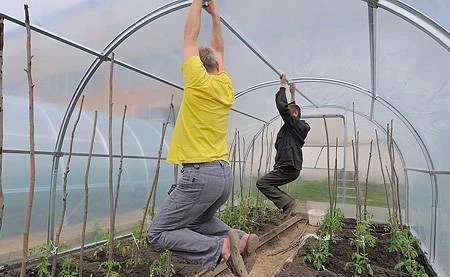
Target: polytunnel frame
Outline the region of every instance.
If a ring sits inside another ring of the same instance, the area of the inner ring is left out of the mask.
[[[450,51],[450,36],[448,31],[426,15],[399,0],[361,0],[368,3],[370,55],[371,79],[371,101],[370,119],[373,123],[373,108],[375,102],[390,106],[395,110],[394,114],[396,114],[404,124],[402,117],[407,121],[406,125],[421,147],[425,147],[422,151],[427,151],[425,156],[429,170],[410,168],[404,168],[408,170],[429,173],[432,180],[433,194],[433,215],[431,253],[429,259],[434,262],[435,254],[437,194],[437,174],[450,174],[450,170],[435,170],[434,165],[429,152],[419,135],[403,114],[394,107],[386,100],[377,95],[376,87],[377,81],[377,69],[376,62],[377,46],[376,9],[380,7],[408,22],[422,31],[437,42],[448,51]],[[93,64],[92,63],[76,90],[67,108],[60,130],[55,148],[52,170],[51,181],[52,188],[49,193],[55,197],[56,185],[56,179],[62,146],[67,127],[76,104],[90,78],[97,70],[102,62],[111,60],[108,56],[114,49],[134,33],[154,20],[172,12],[189,6],[192,1],[175,1],[156,9],[129,26],[114,39],[101,53],[35,26],[31,26],[32,30],[81,50],[97,57]],[[232,32],[257,56],[279,76],[280,72],[258,51],[249,43],[247,39],[233,28],[222,16],[221,20],[228,29]],[[119,60],[115,60],[116,64],[181,90],[181,87],[150,73]],[[0,13],[2,17],[16,24],[24,26],[24,22],[4,14]],[[268,123],[256,117],[237,110],[233,110],[253,119]],[[298,92],[315,107],[319,107],[299,91]],[[49,224],[48,236],[53,231]]]
[[[417,131],[408,119],[395,107],[382,97],[378,95],[373,96],[373,93],[363,87],[350,82],[343,81],[336,79],[309,77],[298,77],[289,79],[291,83],[312,83],[329,84],[348,88],[367,97],[371,98],[372,102],[370,114],[368,117],[362,113],[355,111],[355,113],[369,120],[380,128],[386,133],[386,129],[380,127],[381,126],[377,121],[373,119],[373,113],[374,103],[377,102],[391,111],[410,132],[420,147],[428,167],[428,170],[420,170],[429,174],[431,179],[432,193],[432,202],[431,213],[432,213],[430,241],[430,251],[429,260],[433,263],[435,258],[436,236],[437,213],[438,183],[436,175],[431,173],[435,170],[431,155],[425,143]],[[274,81],[263,82],[243,90],[236,94],[236,98],[239,98],[247,94],[266,87],[277,85],[280,80],[272,80]],[[349,109],[340,106],[332,105],[323,105],[318,107],[314,106],[314,108],[329,107],[333,107],[349,111]],[[406,166],[405,160],[401,157],[404,170],[417,171],[417,169],[413,169]],[[400,149],[396,144],[397,151],[401,154]],[[406,206],[407,213],[409,216],[408,206]],[[271,121],[277,118],[279,116],[275,116]],[[408,181],[406,183],[408,193]]]

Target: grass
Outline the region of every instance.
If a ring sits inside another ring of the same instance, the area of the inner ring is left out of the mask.
[[[328,186],[326,181],[308,180],[300,180],[291,184],[291,195],[301,201],[308,201],[327,202],[329,201],[328,194]],[[380,184],[372,184],[368,183],[368,193],[367,206],[386,207],[386,198],[385,196],[384,185]],[[344,203],[349,204],[355,204],[355,199],[351,198],[346,198]],[[353,197],[355,196],[354,190],[346,189],[346,195]],[[353,187],[353,183],[347,183],[346,187],[350,188]],[[361,186],[362,194],[365,194],[364,186]],[[343,190],[338,188],[338,194],[341,194]]]
[[[297,180],[290,184],[289,185],[290,187],[288,192],[288,185],[281,186],[280,189],[287,192],[301,202],[312,201],[329,203],[328,186],[326,180]],[[383,184],[368,183],[368,194],[367,205],[369,206],[386,208],[386,198]],[[355,204],[355,198],[347,198],[343,201],[342,198],[338,198],[338,203],[351,204]],[[354,190],[346,189],[346,196],[353,197],[355,196]],[[252,195],[256,195],[257,191],[255,184],[252,184]],[[353,182],[346,183],[346,188],[354,188]],[[361,192],[363,196],[365,191],[363,184],[361,184]],[[343,189],[338,189],[338,195],[342,194]]]

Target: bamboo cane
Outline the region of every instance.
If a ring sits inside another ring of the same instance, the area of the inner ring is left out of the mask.
[[[400,197],[399,184],[399,180],[397,172],[395,166],[395,152],[393,134],[394,131],[393,120],[391,120],[391,130],[390,135],[391,137],[390,141],[391,145],[392,157],[392,169],[393,177],[392,177],[394,181],[396,189],[396,193],[397,201],[396,199],[398,214],[398,223],[400,227],[403,223],[402,218],[401,204]]]
[[[254,149],[256,137],[255,135],[254,138],[252,140],[252,145],[251,143],[252,151],[251,155],[250,170],[250,177],[249,175],[250,180],[248,190],[248,201],[250,201],[251,195],[251,190],[253,182],[253,172],[254,154]],[[248,203],[249,205],[249,202]]]
[[[356,219],[360,218],[359,217],[358,208],[358,204],[357,197],[358,199],[357,186],[356,168],[357,168],[356,164],[355,149],[355,144],[353,139],[352,141],[352,149],[353,153],[352,154],[355,171],[354,176],[355,195],[356,197],[355,202],[356,212]]]
[[[113,219],[113,223],[115,229],[115,223],[117,212],[118,201],[119,197],[120,185],[121,178],[123,170],[124,149],[124,129],[126,114],[127,109],[127,105],[125,105],[124,108],[122,120],[121,125],[120,146],[120,157],[118,173],[116,189],[115,194],[114,206]]]
[[[324,148],[326,147],[324,146],[322,146],[321,149],[322,150],[320,150],[314,165],[314,168],[317,168],[317,164],[318,164],[321,154],[322,153]]]
[[[326,135],[327,151],[327,180],[329,196],[330,213],[333,214],[333,205],[334,207],[332,200],[333,199],[331,186],[330,167],[330,155],[329,140],[329,136],[328,132],[327,123],[325,116],[323,116],[324,126]]]
[[[235,195],[235,182],[236,176],[235,172],[236,168],[236,158],[237,140],[237,129],[235,129],[234,142],[233,150],[233,154],[232,173],[233,178],[232,181],[231,200],[231,210],[234,211]]]
[[[108,112],[109,118],[108,122],[109,122],[108,134],[109,142],[108,146],[109,158],[109,171],[108,175],[109,181],[109,195],[110,217],[110,228],[109,232],[108,255],[108,260],[113,260],[114,242],[114,237],[115,233],[114,226],[114,206],[115,206],[114,202],[113,179],[113,159],[112,154],[113,156],[112,133],[112,120],[113,98],[113,87],[114,67],[115,55],[116,54],[112,53],[111,58],[110,70],[109,79],[109,103],[108,108],[109,106]]]
[[[228,155],[228,160],[231,161],[232,157],[232,152],[235,142],[236,136],[234,135],[229,148]]]
[[[387,143],[388,145],[388,151],[390,164],[389,177],[390,183],[393,202],[393,217],[394,215],[393,221],[395,221],[395,225],[399,227],[400,226],[399,217],[399,202],[398,204],[399,199],[397,194],[397,190],[396,186],[394,169],[394,160],[393,153],[394,155],[393,146],[393,131],[392,124],[393,122],[391,120],[391,124],[387,124],[388,133],[387,131],[388,139]]]
[[[80,107],[75,123],[74,123],[71,135],[68,158],[64,174],[63,181],[62,207],[60,223],[55,236],[54,244],[56,248],[54,254],[52,258],[52,269],[51,276],[54,277],[56,273],[58,250],[60,242],[60,238],[62,230],[64,224],[65,214],[67,206],[67,201],[68,193],[67,191],[68,175],[70,171],[70,165],[72,156],[73,148],[73,143],[75,135],[76,130],[80,119],[84,101],[84,96],[83,94],[81,101]]]
[[[237,132],[237,136],[238,144],[237,142],[238,150],[239,172],[240,190],[240,201],[243,201],[243,182],[242,167],[241,154],[240,137],[240,133],[238,129]]]
[[[158,186],[159,178],[160,166],[160,162],[158,165],[157,174],[158,176],[155,175],[156,181],[154,187],[153,195],[152,204],[150,211],[152,220],[155,214],[156,198],[156,194]],[[163,141],[165,138],[165,134],[170,121],[171,116],[172,114],[175,121],[174,112],[174,107],[173,100],[174,96],[172,93],[169,109],[168,115],[166,120],[166,124],[164,128],[164,134]],[[163,144],[160,145],[161,156],[162,156],[163,146]]]
[[[267,125],[263,125],[263,129],[261,135],[261,152],[259,162],[259,164],[257,172],[257,176],[258,180],[261,176],[260,174],[261,172],[262,160],[264,152],[264,134],[266,126]],[[260,192],[258,190],[256,200],[256,207],[259,207],[260,196]]]
[[[333,206],[331,210],[333,211],[333,217],[336,210],[337,198],[337,191],[338,181],[337,183],[338,175],[338,137],[336,137],[335,157],[334,173],[333,188]]]
[[[151,189],[145,205],[143,216],[140,228],[139,235],[139,241],[141,241],[143,236],[143,229],[146,221],[146,217],[148,213],[151,199],[152,199],[152,196],[155,197],[154,195],[156,191],[156,185],[158,181],[159,176],[160,164],[162,154],[162,150],[167,123],[163,121],[162,128],[160,144],[160,148],[158,152],[158,155],[157,164],[153,181]],[[153,217],[154,214],[152,212],[151,216]]]
[[[151,199],[156,197],[157,184],[158,184],[162,153],[166,131],[171,114],[174,114],[173,95],[172,96],[168,116],[165,122],[163,122],[159,149],[158,151],[158,155],[156,168],[154,177],[150,192],[147,199],[139,232],[139,241],[142,241],[143,234],[143,230],[146,220]],[[155,206],[155,201],[153,201],[152,206],[152,210],[151,215],[153,219]]]
[[[352,144],[354,159],[354,167],[355,171],[354,173],[354,177],[356,200],[356,215],[357,219],[359,219],[361,215],[360,191],[359,180],[359,131],[357,131],[356,119],[355,114],[355,106],[353,102],[352,108],[353,106],[352,113],[354,129],[354,134],[355,138],[354,143],[352,140]]]
[[[268,155],[269,157],[268,156],[269,165],[272,160],[273,146],[274,134],[274,130],[273,132],[272,130],[270,138],[271,137],[269,145]]]
[[[364,206],[364,216],[368,215],[367,214],[367,205],[368,191],[368,187],[369,173],[371,161],[372,156],[372,152],[373,140],[371,140],[370,143],[370,150],[369,154],[368,163],[365,186]]]
[[[29,13],[28,9],[28,5],[24,4],[25,16],[25,24],[27,36],[26,48],[27,50],[27,69],[25,70],[27,74],[29,95],[29,124],[30,146],[30,178],[28,198],[25,219],[23,238],[22,259],[21,266],[20,277],[25,277],[28,254],[29,238],[30,225],[33,202],[34,195],[36,174],[35,161],[35,146],[34,123],[34,86],[32,76],[32,65],[31,42],[31,31]]]
[[[378,154],[380,163],[380,167],[383,179],[383,181],[386,197],[386,202],[388,211],[389,219],[390,221],[391,217],[391,211],[389,201],[389,195],[387,186],[386,179],[384,172],[382,158],[380,149],[379,140],[378,134],[376,128],[375,130],[376,138]]]
[[[269,163],[268,159],[269,151],[269,144],[268,146],[269,140],[269,126],[267,126],[267,129],[265,133],[266,137],[265,144],[266,142],[266,147],[267,151],[266,156],[266,161],[264,173],[267,174],[268,170]]]
[[[4,18],[0,16],[0,231],[1,233],[3,218],[4,206],[5,206],[4,202],[3,187],[2,177],[3,177],[2,171],[3,167],[2,168],[3,154],[3,98],[3,59],[4,37]]]
[[[89,177],[90,166],[91,162],[94,143],[96,131],[97,119],[98,112],[95,111],[93,127],[88,156],[87,165],[85,173],[84,184],[84,209],[83,224],[81,238],[80,256],[79,267],[79,276],[82,277],[83,275],[83,263],[84,249],[86,234],[86,230],[88,211],[88,205],[89,189],[88,185]]]
[[[392,196],[393,202],[392,217],[391,222],[396,231],[397,229],[398,231],[397,216],[398,218],[397,214],[395,200],[395,196],[394,194],[392,180],[390,175],[388,166],[386,164],[386,174],[388,178],[390,187],[391,189]]]

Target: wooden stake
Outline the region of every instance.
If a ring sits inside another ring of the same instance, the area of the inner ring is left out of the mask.
[[[250,201],[251,195],[251,190],[253,183],[253,170],[254,156],[254,152],[256,136],[254,136],[254,138],[252,140],[252,145],[251,143],[252,151],[251,155],[250,170],[250,177],[249,175],[250,180],[248,190],[248,201]],[[249,202],[248,203],[249,205]]]
[[[30,139],[29,137],[30,149],[30,179],[28,197],[23,236],[22,261],[21,266],[20,277],[25,277],[28,254],[29,240],[29,235],[32,209],[34,196],[36,174],[35,159],[35,149],[34,114],[34,87],[31,69],[32,71],[31,36],[31,31],[29,13],[28,9],[28,5],[24,4],[25,16],[25,24],[27,36],[27,41],[26,45],[27,53],[27,69],[25,70],[27,74],[29,95],[29,131]]]
[[[334,174],[334,179],[333,184],[334,182],[333,191],[333,205],[334,205],[331,210],[335,213],[336,209],[337,199],[337,191],[338,181],[337,183],[338,177],[338,167],[337,169],[338,163],[338,137],[336,137],[335,157]],[[334,214],[332,215],[334,216]]]
[[[96,131],[97,119],[98,112],[96,110],[95,113],[93,127],[88,156],[87,165],[85,173],[84,184],[84,209],[83,224],[81,238],[80,258],[79,265],[79,276],[82,277],[83,275],[83,263],[84,249],[86,234],[86,229],[88,213],[88,202],[89,190],[88,186],[90,166],[91,162],[94,143]]]
[[[327,181],[329,193],[329,197],[330,213],[333,214],[333,207],[334,207],[332,199],[333,199],[332,192],[331,184],[330,169],[330,156],[329,137],[327,125],[327,122],[325,116],[323,116],[324,126],[326,134],[327,152]]]
[[[157,174],[155,174],[155,179],[156,179],[154,187],[152,204],[150,212],[151,216],[152,220],[155,214],[156,198],[156,194],[158,186],[160,167],[160,160],[157,165]],[[172,93],[167,120],[166,118],[163,134],[163,140],[164,142],[165,136],[165,134],[170,121],[171,116],[173,115],[173,119],[175,120],[174,113],[174,107],[173,100],[174,96]],[[161,159],[162,155],[163,147],[163,141],[160,146],[160,154],[159,159]]]
[[[267,126],[266,135],[266,147],[267,151],[266,158],[266,163],[264,172],[266,175],[268,171],[268,167],[269,161],[268,162],[269,149],[269,144],[268,146],[269,140],[269,126]]]
[[[2,228],[4,205],[3,184],[2,179],[3,175],[2,172],[3,166],[2,168],[3,154],[3,59],[4,37],[4,18],[0,16],[0,232]]]
[[[233,150],[233,154],[232,173],[233,178],[232,181],[231,200],[231,208],[232,212],[234,210],[235,190],[235,181],[236,177],[235,173],[236,167],[236,158],[237,140],[237,129],[235,129],[234,142]]]
[[[243,174],[242,169],[241,152],[241,145],[240,134],[239,130],[237,130],[238,148],[238,152],[239,170],[240,190],[240,201],[243,201]]]
[[[113,223],[115,229],[115,218],[116,220],[118,202],[120,187],[121,176],[123,171],[124,143],[124,129],[126,114],[127,109],[127,105],[125,105],[124,108],[121,126],[120,145],[120,157],[118,173],[116,190],[115,195],[114,206],[113,219]]]
[[[386,202],[388,211],[389,219],[390,221],[391,219],[391,212],[389,200],[389,196],[388,189],[384,172],[382,158],[380,149],[379,140],[378,134],[376,128],[375,130],[376,138],[378,154],[379,157],[380,167],[383,179],[384,189],[385,187]]]
[[[112,120],[113,98],[113,87],[114,67],[115,55],[116,54],[112,53],[111,58],[110,70],[109,79],[109,108],[108,113],[109,111],[109,118],[108,122],[109,122],[108,134],[109,142],[108,146],[109,158],[109,170],[108,174],[109,186],[109,195],[110,217],[110,228],[109,232],[108,255],[108,260],[111,261],[113,260],[114,243],[114,237],[115,233],[114,226],[114,209],[115,205],[114,202],[113,179],[113,159],[112,154],[113,156],[112,131]]]
[[[156,168],[154,177],[150,192],[148,196],[144,210],[143,216],[139,232],[139,241],[142,241],[144,225],[145,225],[150,203],[152,196],[156,199],[157,184],[158,184],[162,152],[164,144],[165,135],[168,123],[170,119],[171,114],[174,114],[173,96],[172,94],[171,102],[169,108],[169,114],[165,122],[163,122],[159,149],[158,151],[158,155]],[[153,219],[155,206],[155,201],[154,199],[152,206],[151,215]]]
[[[52,258],[52,269],[51,276],[54,277],[56,273],[58,250],[60,242],[60,238],[62,230],[64,224],[65,214],[67,206],[67,199],[68,195],[67,191],[68,175],[70,171],[70,165],[72,157],[73,147],[73,143],[75,135],[76,129],[80,119],[84,101],[84,96],[82,96],[80,107],[75,123],[74,123],[71,135],[68,158],[64,174],[63,183],[62,206],[61,217],[59,226],[55,235],[54,245],[56,246],[55,252]]]
[[[257,178],[259,179],[261,176],[261,169],[262,161],[264,150],[264,134],[266,126],[267,125],[263,125],[263,129],[261,135],[261,152],[259,161],[259,165],[257,173]],[[258,191],[256,199],[256,207],[258,207],[260,198],[260,192]]]
[[[361,215],[361,204],[360,199],[359,172],[359,131],[357,131],[356,121],[355,114],[355,106],[353,102],[353,108],[352,112],[353,118],[355,141],[352,140],[353,155],[354,163],[354,180],[356,199],[356,218],[359,219]]]
[[[368,161],[367,173],[366,176],[365,189],[364,206],[364,216],[368,215],[367,214],[367,205],[368,191],[368,187],[369,173],[371,161],[372,156],[372,152],[373,140],[371,140],[370,143],[370,149]]]
[[[268,149],[268,160],[269,166],[270,166],[272,158],[273,146],[274,135],[274,131],[272,131],[270,137],[271,137]],[[270,172],[270,169],[269,170]]]

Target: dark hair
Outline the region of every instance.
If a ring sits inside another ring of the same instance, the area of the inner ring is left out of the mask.
[[[204,66],[208,72],[216,69],[216,58],[214,52],[211,48],[205,47],[199,47],[199,55],[202,62]]]
[[[298,117],[300,118],[301,110],[300,106],[298,106],[298,105],[294,103],[290,103],[288,106],[288,108],[293,108],[299,113]]]

